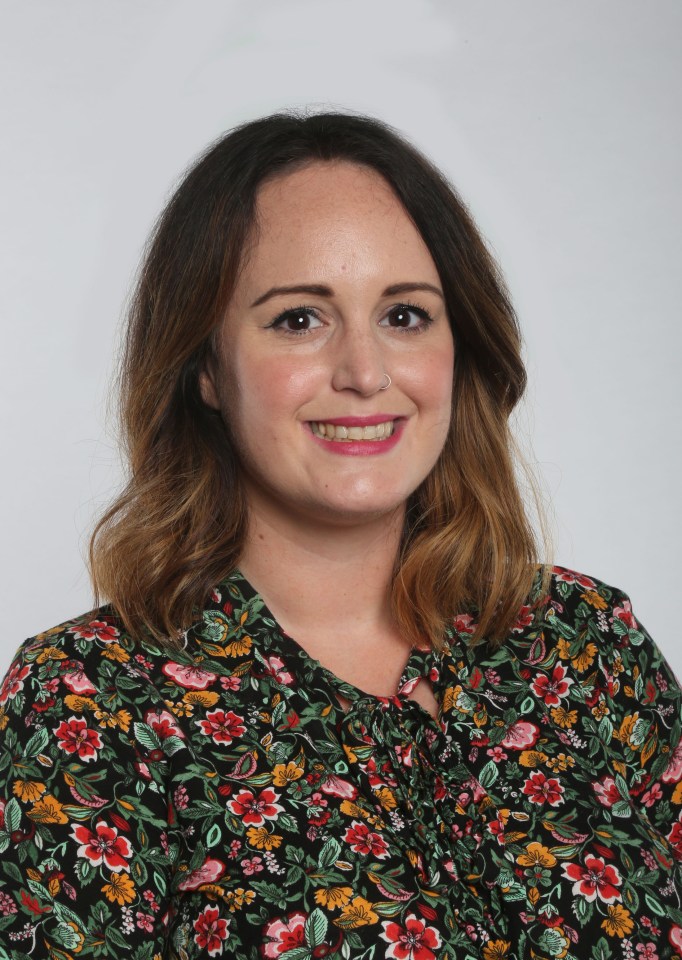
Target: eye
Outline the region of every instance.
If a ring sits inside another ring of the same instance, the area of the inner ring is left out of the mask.
[[[411,304],[398,304],[390,309],[383,319],[380,321],[380,325],[410,332],[420,332],[433,322],[432,318],[428,312],[422,308]]]
[[[312,308],[302,306],[295,308],[286,310],[275,318],[270,325],[274,329],[282,330],[287,333],[298,333],[302,334],[321,326],[322,324],[316,313]]]

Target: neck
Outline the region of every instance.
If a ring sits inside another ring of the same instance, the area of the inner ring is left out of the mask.
[[[367,637],[396,636],[390,610],[390,593],[395,561],[400,544],[404,517],[403,509],[362,523],[339,525],[273,512],[264,505],[252,501],[248,537],[240,561],[240,569],[262,596],[283,629],[305,646],[310,654],[322,660],[342,638],[346,651],[356,644],[366,644]]]

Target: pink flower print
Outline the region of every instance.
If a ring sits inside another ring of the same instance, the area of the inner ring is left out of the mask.
[[[609,808],[622,799],[613,778],[609,776],[605,776],[592,785],[597,798],[602,805]]]
[[[666,768],[661,776],[661,781],[665,783],[678,783],[682,778],[682,741],[676,747],[670,759]]]
[[[562,865],[564,876],[568,879],[574,881],[572,893],[582,895],[587,901],[592,902],[599,898],[603,903],[610,904],[622,898],[618,888],[622,883],[622,879],[616,867],[610,864],[607,865],[603,859],[587,854],[583,865],[572,863]]]
[[[190,872],[178,885],[178,889],[186,891],[199,889],[202,885],[213,883],[222,877],[226,868],[223,862],[214,858],[207,858],[201,866],[195,870]]]
[[[67,721],[63,721],[52,731],[58,737],[58,746],[69,754],[77,754],[78,758],[86,762],[97,758],[97,750],[103,746],[99,733],[88,728],[86,721],[72,715]]]
[[[291,685],[294,679],[292,675],[286,668],[285,662],[277,655],[262,659],[265,667],[264,675],[269,676],[276,680],[283,685]]]
[[[226,920],[219,917],[219,909],[215,907],[206,907],[194,922],[195,942],[201,949],[205,949],[211,958],[223,952],[223,944],[229,938],[228,924]]]
[[[246,789],[240,790],[239,794],[227,803],[228,809],[237,816],[241,818],[244,824],[256,826],[262,826],[266,820],[276,820],[279,814],[283,812],[284,808],[276,802],[281,797],[271,788],[264,788],[256,798],[254,793]]]
[[[262,862],[262,857],[259,856],[255,856],[250,859],[248,857],[241,861],[241,865],[246,876],[250,876],[256,874],[264,869]]]
[[[562,698],[567,696],[569,689],[573,682],[573,679],[566,679],[567,670],[561,663],[557,663],[554,668],[551,678],[545,674],[541,673],[537,675],[531,686],[535,694],[542,699],[547,706],[555,706],[559,705]]]
[[[132,848],[130,842],[124,837],[119,835],[117,828],[108,826],[103,820],[96,824],[94,832],[84,825],[77,825],[72,827],[72,838],[80,844],[77,852],[78,856],[89,861],[92,866],[104,865],[113,872],[118,872],[129,867],[127,860],[132,856]]]
[[[535,744],[540,734],[539,726],[529,721],[523,720],[516,720],[507,730],[504,738],[501,742],[501,746],[506,748],[520,751],[532,748]]]
[[[299,911],[295,911],[282,918],[278,918],[268,923],[263,930],[263,944],[261,948],[262,956],[271,960],[279,957],[283,954],[305,944],[305,923],[308,915]]]
[[[62,681],[67,688],[72,693],[84,696],[89,696],[97,693],[96,688],[85,674],[83,664],[77,661],[68,661],[63,664],[64,672],[62,675]]]
[[[179,725],[175,716],[167,710],[156,708],[158,709],[148,711],[145,715],[145,721],[154,731],[161,740],[165,740],[171,735],[184,738],[184,733]]]
[[[455,616],[453,622],[453,628],[456,633],[470,635],[474,633],[476,625],[473,617],[468,614],[462,614]]]
[[[490,748],[486,751],[487,755],[491,756],[495,762],[499,762],[508,758],[508,754],[499,746],[494,747]]]
[[[628,630],[638,630],[638,624],[632,612],[631,603],[626,600],[621,607],[616,606],[613,610],[613,615],[612,622],[616,619],[620,621],[626,626]]]
[[[217,675],[198,666],[178,663],[170,661],[163,665],[162,672],[171,679],[179,686],[192,690],[205,690],[217,679]]]
[[[530,606],[524,605],[519,612],[515,623],[512,628],[512,632],[517,633],[521,633],[527,627],[533,623],[534,617]]]

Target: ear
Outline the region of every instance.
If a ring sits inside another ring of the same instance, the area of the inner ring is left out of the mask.
[[[202,399],[205,404],[215,410],[221,410],[219,394],[217,387],[216,364],[214,358],[210,357],[206,359],[204,368],[200,371],[198,380],[200,393]]]

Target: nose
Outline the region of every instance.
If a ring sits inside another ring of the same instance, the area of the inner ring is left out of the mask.
[[[335,391],[351,390],[363,396],[370,397],[379,391],[386,382],[386,372],[384,353],[382,346],[370,330],[361,331],[349,325],[343,332],[337,345],[333,364],[332,385]]]

